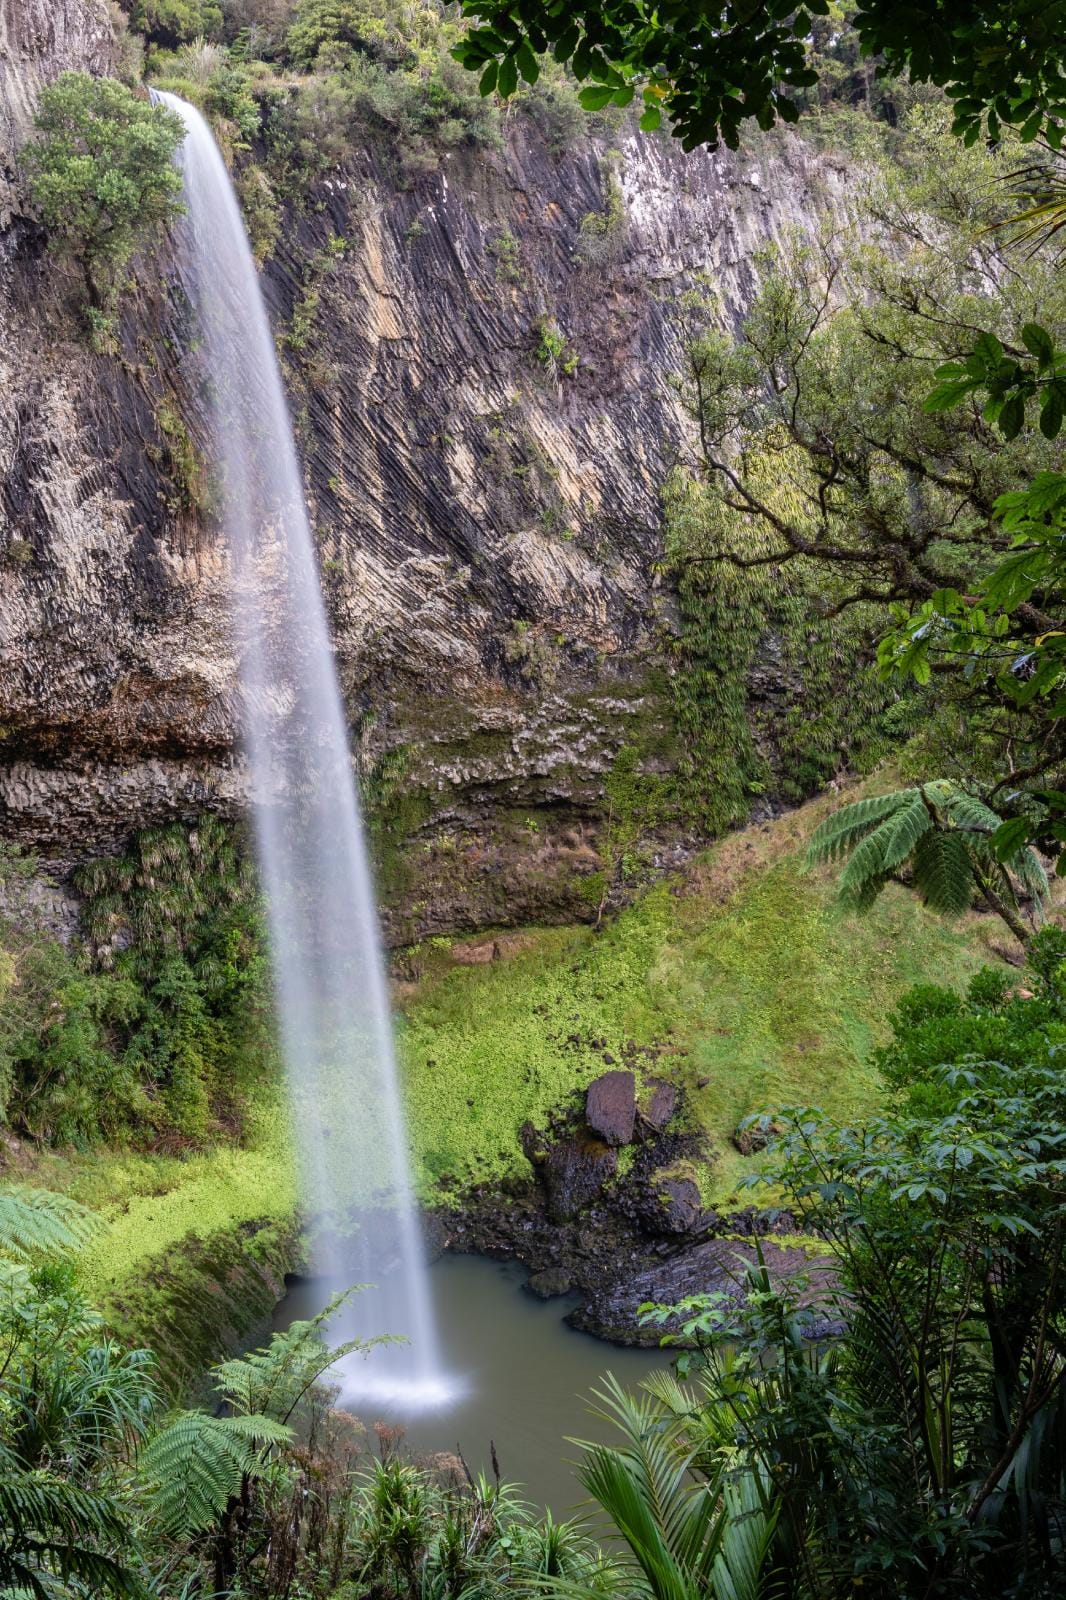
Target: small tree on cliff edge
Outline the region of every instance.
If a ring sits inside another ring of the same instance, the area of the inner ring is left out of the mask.
[[[23,157],[31,193],[54,244],[76,260],[82,271],[91,315],[114,299],[119,277],[136,250],[151,239],[170,218],[180,212],[181,179],[172,159],[185,133],[180,118],[166,108],[143,101],[118,82],[77,73],[66,73],[42,92],[35,120],[39,138],[28,146]]]

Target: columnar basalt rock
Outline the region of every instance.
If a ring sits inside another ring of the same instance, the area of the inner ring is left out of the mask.
[[[605,780],[623,745],[636,746],[650,771],[673,761],[665,642],[675,626],[672,599],[655,574],[662,547],[659,492],[671,464],[691,449],[690,428],[670,379],[681,361],[677,298],[697,280],[714,288],[724,321],[735,321],[752,295],[760,248],[841,208],[849,174],[791,133],[757,141],[745,156],[682,153],[667,140],[628,131],[553,156],[532,123],[510,119],[502,151],[450,151],[437,172],[408,183],[368,146],[320,185],[310,206],[287,213],[265,283],[282,350],[343,687],[378,839],[389,938],[589,915]],[[124,304],[116,354],[93,354],[79,330],[74,301],[27,208],[7,205],[0,239],[0,835],[39,850],[61,875],[87,856],[116,849],[134,828],[212,810],[239,815],[248,797],[234,714],[235,662],[224,598],[225,551],[210,518],[210,439],[180,352],[193,333],[165,255],[140,265],[138,290]],[[0,90],[9,97],[0,127],[25,129],[35,87],[65,66],[106,67],[108,38],[93,0],[0,0]],[[579,360],[569,376],[537,358],[544,321],[558,325]],[[610,193],[618,195],[607,259],[585,260],[586,217],[606,214]],[[286,338],[297,307],[303,317],[300,338]]]

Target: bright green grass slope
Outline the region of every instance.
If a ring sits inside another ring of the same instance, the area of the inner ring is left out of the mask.
[[[287,1119],[274,1086],[265,1086],[262,1098],[247,1109],[245,1142],[240,1146],[223,1145],[185,1156],[97,1151],[80,1155],[57,1154],[43,1158],[34,1175],[35,1182],[63,1191],[101,1214],[109,1224],[79,1257],[79,1276],[89,1297],[99,1303],[136,1282],[140,1271],[163,1257],[192,1232],[203,1239],[241,1223],[271,1219],[284,1223],[295,1212],[296,1192]]]
[[[838,1115],[860,1115],[876,1106],[880,1089],[868,1053],[887,1033],[887,1019],[900,992],[919,980],[961,985],[978,966],[995,958],[988,943],[1006,938],[995,919],[971,917],[953,927],[928,913],[903,889],[891,888],[864,918],[842,915],[833,900],[833,878],[802,869],[805,840],[825,809],[824,801],[721,842],[683,881],[650,891],[599,935],[587,929],[543,930],[518,955],[489,965],[446,968],[446,956],[409,1004],[400,1029],[408,1111],[420,1190],[428,1197],[435,1178],[450,1172],[462,1181],[527,1170],[516,1139],[523,1120],[539,1121],[572,1090],[605,1069],[604,1050],[620,1061],[624,1043],[672,1045],[654,1069],[686,1085],[692,1115],[709,1132],[715,1158],[704,1184],[708,1202],[726,1202],[749,1162],[735,1152],[729,1138],[742,1116],[786,1104],[815,1103]]]

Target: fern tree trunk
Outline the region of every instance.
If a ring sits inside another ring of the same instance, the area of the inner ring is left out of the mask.
[[[1015,908],[998,895],[986,875],[975,866],[975,877],[982,895],[991,910],[996,913],[1025,948],[1032,935]]]

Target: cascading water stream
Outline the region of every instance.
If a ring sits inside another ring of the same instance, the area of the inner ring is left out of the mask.
[[[410,1410],[445,1402],[452,1390],[441,1369],[417,1215],[411,1191],[386,980],[351,756],[288,411],[257,273],[229,174],[208,125],[195,109],[169,93],[157,97],[180,116],[187,130],[180,156],[187,212],[179,225],[183,278],[197,343],[187,359],[199,363],[214,436],[217,501],[229,544],[246,750],[250,771],[258,855],[269,915],[274,983],[305,1204],[315,1223],[316,1267],[339,1285],[372,1283],[339,1313],[333,1332],[343,1338],[401,1334],[407,1341],[347,1359],[340,1372],[344,1397]]]

